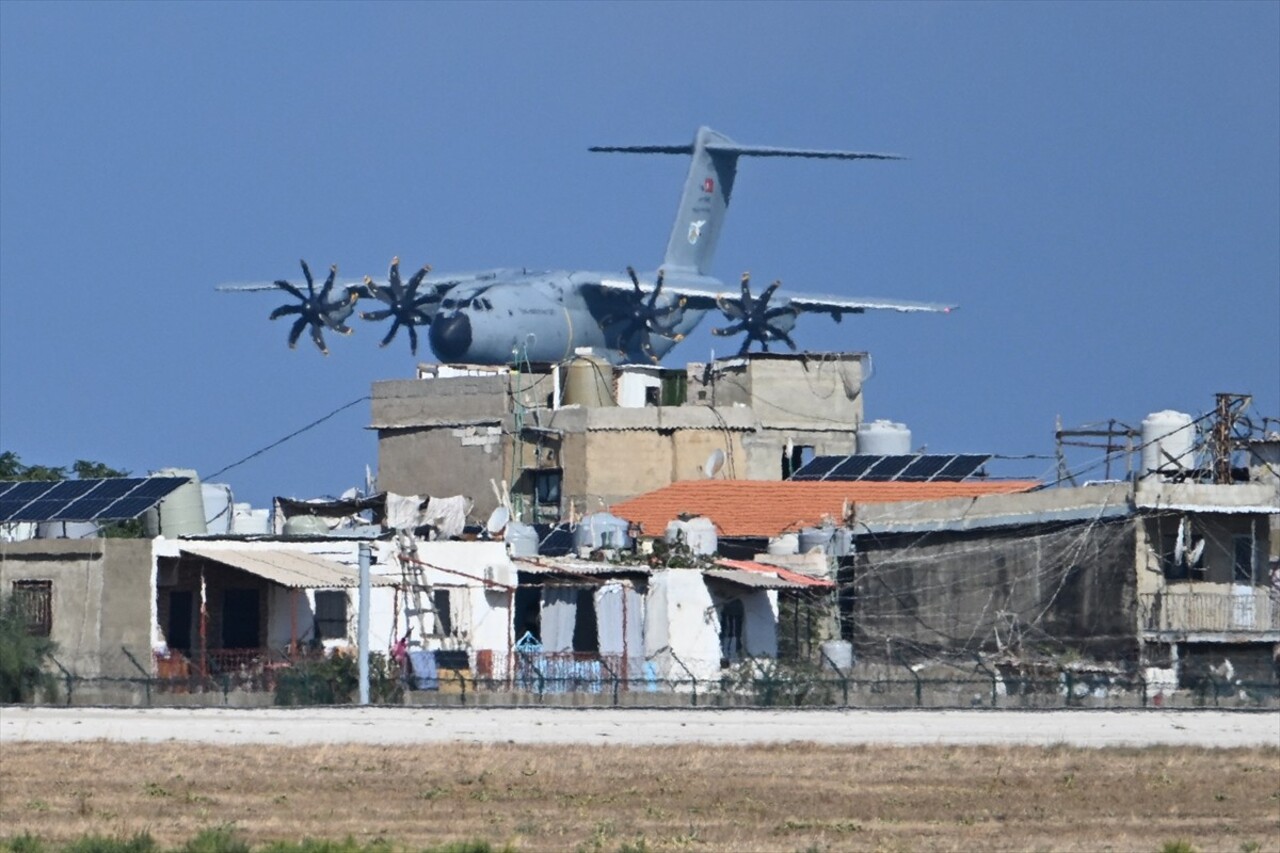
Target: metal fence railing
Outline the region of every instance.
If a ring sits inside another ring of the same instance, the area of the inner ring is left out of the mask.
[[[1139,595],[1139,603],[1144,629],[1149,632],[1172,633],[1266,633],[1280,631],[1280,598],[1264,588],[1243,586],[1239,589],[1207,592],[1171,590]]]
[[[684,660],[671,654],[629,657],[516,650],[509,654],[456,651],[425,654],[442,663],[425,672],[408,657],[399,662],[378,653],[371,661],[371,698],[374,703],[425,705],[593,705],[731,707],[919,708],[1003,708],[1280,707],[1280,681],[1257,674],[1239,678],[1209,669],[1185,673],[1180,682],[1170,682],[1166,674],[1148,682],[1148,670],[1040,664],[1031,668],[977,665],[945,671],[890,660],[840,668],[827,659],[707,661]],[[269,652],[211,653],[204,667],[175,663],[173,658],[148,660],[124,649],[112,661],[114,675],[80,661],[75,666],[55,660],[57,694],[44,700],[66,704],[201,705],[341,704],[355,701],[358,665],[352,656]],[[119,662],[127,661],[132,672],[120,672]]]

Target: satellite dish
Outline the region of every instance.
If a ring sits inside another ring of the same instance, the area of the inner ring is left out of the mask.
[[[714,478],[724,465],[725,459],[725,452],[721,449],[715,449],[708,457],[704,464],[703,469],[704,475],[709,479]]]
[[[486,523],[486,529],[490,536],[497,537],[508,525],[510,518],[510,514],[506,507],[500,506],[492,511]]]

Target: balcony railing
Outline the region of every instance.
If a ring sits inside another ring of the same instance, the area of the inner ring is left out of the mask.
[[[1248,634],[1280,631],[1280,597],[1265,587],[1237,587],[1216,591],[1186,591],[1174,589],[1139,596],[1144,631],[1162,633],[1221,633]]]

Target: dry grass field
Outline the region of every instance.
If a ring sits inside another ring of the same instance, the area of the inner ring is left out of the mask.
[[[522,851],[1071,850],[1159,851],[1175,841],[1203,851],[1280,851],[1280,750],[1171,748],[1093,750],[1065,747],[830,747],[803,745],[752,747],[582,747],[497,745],[222,747],[185,744],[136,745],[93,743],[6,743],[0,762],[0,837],[29,832],[57,845],[89,833],[124,837],[146,830],[163,846],[183,843],[204,828],[230,824],[251,844],[303,838],[385,840],[398,849],[414,849],[455,840],[480,840]]]

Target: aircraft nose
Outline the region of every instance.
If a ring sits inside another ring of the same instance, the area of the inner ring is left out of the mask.
[[[433,352],[443,361],[461,361],[472,344],[471,324],[465,313],[456,313],[449,316],[437,316],[430,325],[429,339]]]

